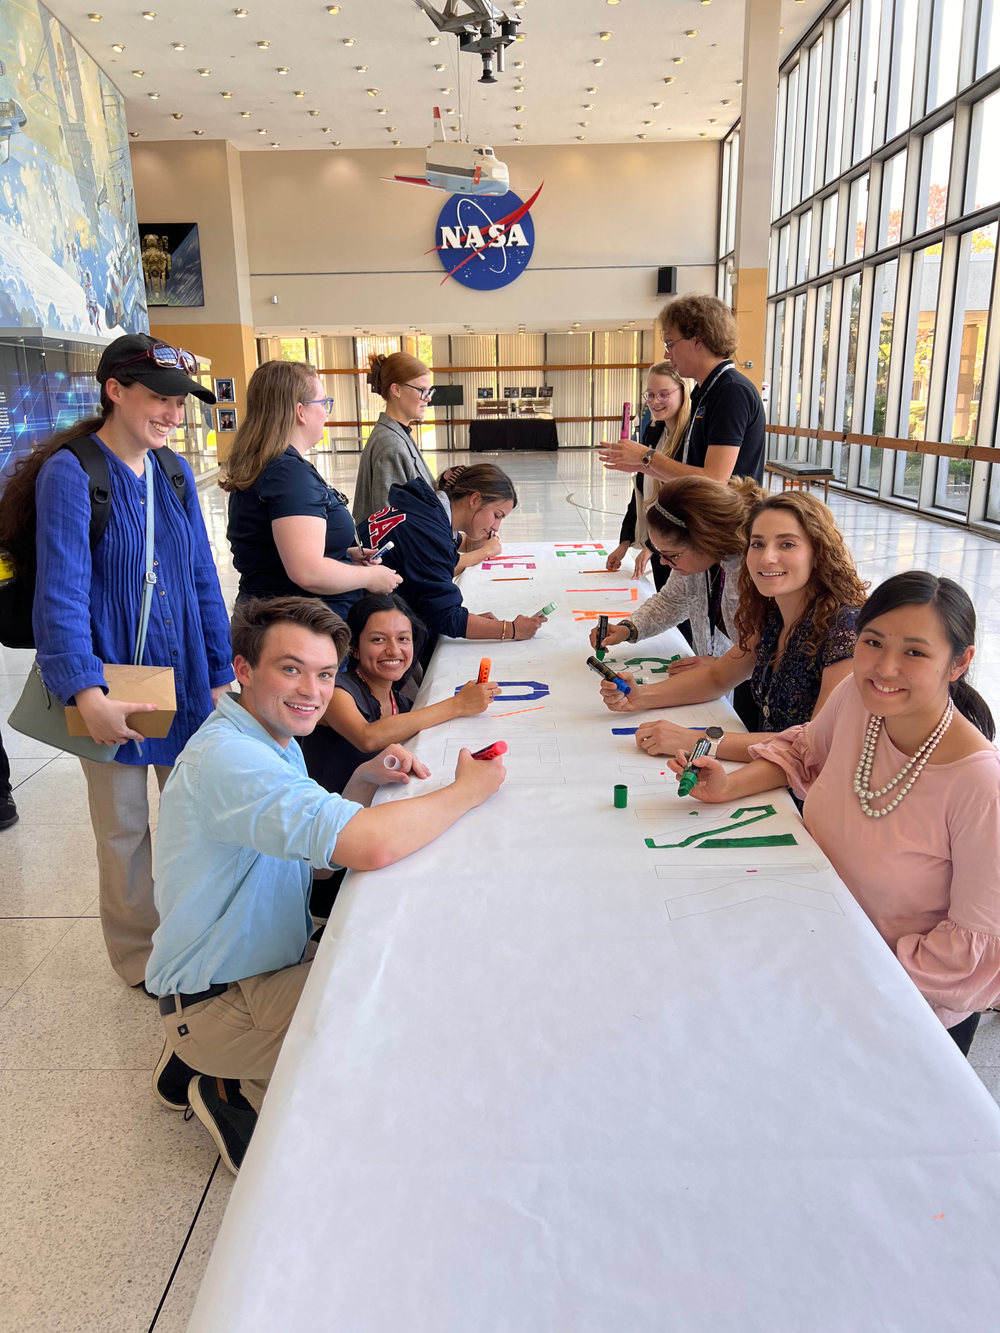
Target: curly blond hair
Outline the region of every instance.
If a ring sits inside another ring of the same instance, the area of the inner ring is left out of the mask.
[[[766,511],[787,510],[806,534],[813,548],[813,570],[809,586],[812,597],[802,616],[812,613],[812,627],[802,651],[814,657],[825,641],[832,625],[842,607],[860,607],[864,605],[869,584],[859,577],[851,554],[829,508],[806,491],[789,491],[774,495],[754,506],[748,517],[746,529],[748,543],[757,519]],[[739,648],[746,653],[754,650],[772,613],[774,601],[760,594],[744,562],[739,577],[739,607],[735,617]]]

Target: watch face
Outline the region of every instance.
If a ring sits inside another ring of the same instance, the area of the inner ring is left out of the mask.
[[[706,737],[711,740],[716,741],[720,740],[725,734],[723,729],[717,726],[711,726],[706,728],[705,733]]]

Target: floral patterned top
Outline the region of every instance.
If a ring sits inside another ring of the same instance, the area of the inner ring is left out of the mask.
[[[856,639],[855,623],[859,608],[843,606],[831,624],[825,641],[813,656],[801,651],[811,632],[813,618],[811,612],[794,628],[780,660],[772,670],[771,663],[783,625],[780,611],[775,607],[759,641],[756,664],[751,679],[751,691],[760,711],[759,731],[777,732],[810,722],[821,688],[823,671],[838,662],[853,657]]]

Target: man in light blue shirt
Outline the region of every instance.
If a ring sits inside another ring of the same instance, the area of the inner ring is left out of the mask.
[[[390,865],[426,845],[499,788],[506,774],[499,760],[480,763],[463,750],[452,785],[414,800],[368,808],[379,785],[430,776],[420,761],[401,746],[392,745],[358,768],[342,795],[330,793],[309,778],[295,737],[311,733],[328,707],[341,655],[348,649],[349,632],[344,622],[318,599],[291,597],[239,606],[233,617],[234,668],[241,695],[227,694],[181,752],[161,795],[153,893],[160,919],[146,973],[146,985],[157,997],[168,1039],[153,1079],[159,1100],[177,1110],[190,1105],[212,1135],[229,1169],[238,1171],[285,1034],[310,970],[306,952],[313,926],[308,906],[313,871],[339,866],[368,870]],[[396,756],[398,767],[386,768],[388,755]]]

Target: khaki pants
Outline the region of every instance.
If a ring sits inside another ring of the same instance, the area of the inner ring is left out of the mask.
[[[100,896],[100,913],[106,947],[114,970],[132,987],[143,981],[152,946],[151,937],[160,922],[153,903],[152,844],[149,825],[148,766],[122,764],[114,761],[104,764],[80,759],[87,782],[91,817],[97,844]],[[171,771],[169,767],[156,765],[155,772],[160,791]]]
[[[298,965],[240,980],[222,994],[162,1017],[168,1042],[179,1058],[197,1071],[221,1078],[240,1079],[243,1094],[258,1113],[283,1042],[311,967],[311,957]]]

